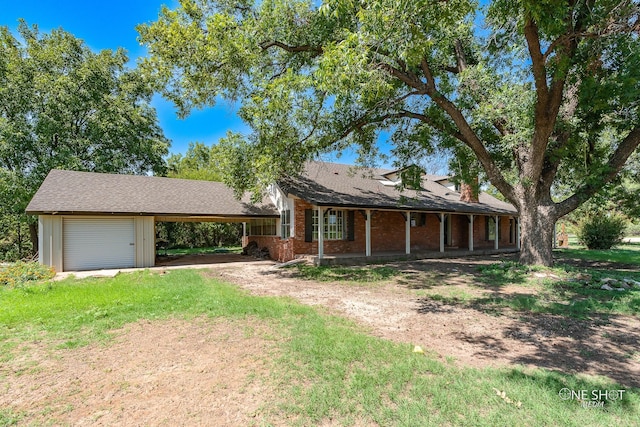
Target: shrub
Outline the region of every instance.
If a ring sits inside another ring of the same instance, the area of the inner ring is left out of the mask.
[[[624,236],[627,223],[624,217],[617,214],[593,214],[588,216],[577,224],[577,236],[580,242],[585,245],[588,249],[609,249],[621,243]]]
[[[51,267],[42,265],[36,262],[31,262],[17,261],[17,262],[5,265],[0,267],[0,286],[6,286],[13,287],[22,285],[27,282],[32,281],[43,280],[52,278],[55,274],[55,270]]]

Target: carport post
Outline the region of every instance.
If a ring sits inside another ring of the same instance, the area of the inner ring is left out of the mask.
[[[324,253],[324,213],[322,208],[318,206],[317,212],[318,210],[318,257],[320,260],[323,259]]]
[[[520,223],[519,218],[516,218],[516,246],[517,250],[520,250],[521,248],[520,226]]]
[[[497,214],[495,217],[495,232],[494,249],[498,250],[499,248],[499,217]]]
[[[372,210],[368,209],[364,212],[366,212],[365,236],[366,244],[366,255],[367,257],[371,256],[371,211]]]
[[[470,213],[469,218],[469,230],[468,235],[469,233],[468,247],[469,251],[473,251],[474,249],[474,238],[473,234],[474,228],[474,215]]]

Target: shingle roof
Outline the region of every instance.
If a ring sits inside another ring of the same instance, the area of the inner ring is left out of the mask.
[[[349,165],[320,162],[308,162],[302,177],[282,180],[279,184],[284,191],[316,205],[324,206],[396,209],[408,209],[424,211],[490,214],[517,214],[516,209],[510,204],[501,201],[485,193],[480,194],[479,203],[469,203],[460,201],[460,194],[434,181],[436,177],[427,175],[423,181],[423,187],[421,191],[408,190],[400,191],[393,185],[383,185],[384,175],[394,171],[381,169],[357,169]]]
[[[51,170],[25,210],[30,214],[56,213],[93,214],[105,213],[168,216],[214,216],[229,217],[252,216],[277,216],[278,212],[268,198],[258,205],[251,204],[248,196],[238,201],[234,196],[233,191],[222,183],[157,177]]]
[[[251,204],[248,195],[241,200],[235,198],[232,190],[222,183],[214,182],[155,177],[52,170],[26,208],[28,214],[64,213],[83,214],[125,214],[167,216],[216,216],[220,217],[277,216],[278,212],[267,197],[258,205]],[[408,190],[400,191],[392,185],[383,185],[384,175],[395,171],[382,169],[358,169],[349,165],[320,162],[308,162],[302,177],[283,179],[279,184],[284,191],[316,205],[339,207],[385,209],[408,209],[421,211],[490,214],[518,214],[514,207],[485,193],[480,194],[480,203],[462,202],[458,193],[436,182],[434,178],[444,178],[426,175],[421,191]]]

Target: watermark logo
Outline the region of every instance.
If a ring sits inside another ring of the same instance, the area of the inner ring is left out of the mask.
[[[576,400],[581,402],[582,407],[586,408],[589,407],[598,407],[603,408],[606,402],[612,402],[618,400],[622,400],[623,394],[627,391],[623,389],[601,390],[575,390],[567,388],[564,388],[559,391],[559,397],[563,400]]]

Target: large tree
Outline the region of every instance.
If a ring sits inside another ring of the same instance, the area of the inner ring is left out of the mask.
[[[473,0],[328,0],[322,3],[294,0],[183,0],[177,10],[163,9],[156,23],[139,27],[141,40],[151,49],[146,64],[164,86],[164,94],[175,102],[182,114],[224,98],[241,102],[240,114],[253,130],[248,136],[231,135],[221,142],[235,164],[232,184],[240,191],[257,189],[284,174],[299,172],[304,161],[322,153],[356,146],[365,161],[374,151],[380,130],[390,131],[395,155],[401,166],[417,155],[447,147],[455,155],[462,177],[480,171],[519,211],[522,234],[521,263],[552,265],[553,224],[614,180],[640,142],[640,18],[638,1],[554,0],[497,0],[482,8]],[[556,194],[557,183],[570,192]]]
[[[149,104],[153,91],[148,79],[139,71],[127,68],[128,57],[123,50],[94,52],[81,40],[59,28],[44,35],[21,21],[16,37],[7,27],[0,27],[0,214],[18,216],[29,222],[34,250],[37,243],[37,233],[35,221],[24,216],[25,207],[50,170],[54,168],[103,172],[141,174],[166,172],[163,157],[167,154],[169,144],[158,124],[156,112]]]

